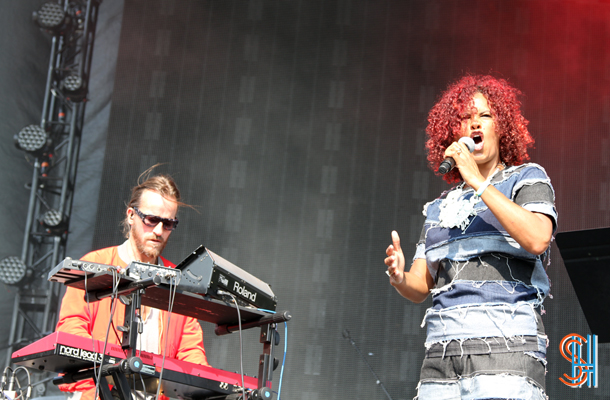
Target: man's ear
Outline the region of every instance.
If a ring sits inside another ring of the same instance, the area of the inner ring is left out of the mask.
[[[127,220],[129,225],[133,225],[133,221],[135,212],[134,211],[131,207],[126,210]]]

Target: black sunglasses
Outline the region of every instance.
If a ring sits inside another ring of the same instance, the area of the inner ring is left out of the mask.
[[[149,227],[156,227],[159,223],[163,223],[163,228],[170,231],[174,230],[177,226],[179,221],[176,219],[164,218],[153,215],[144,214],[135,206],[131,208],[133,208],[136,213],[141,219],[144,224]]]

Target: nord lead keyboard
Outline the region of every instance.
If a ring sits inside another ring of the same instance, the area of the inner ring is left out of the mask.
[[[56,332],[12,353],[12,363],[42,371],[47,371],[59,373],[72,373],[93,367],[94,361],[98,367],[102,361],[106,364],[116,364],[127,357],[119,345],[107,344],[104,356],[101,355],[104,348],[103,342],[62,332]],[[165,359],[161,388],[161,393],[173,398],[192,399],[205,399],[212,396],[228,395],[241,391],[241,375],[215,368],[169,358]],[[141,386],[140,382],[144,381],[146,392],[155,395],[162,362],[162,356],[144,352],[137,353],[144,365],[140,373],[136,375],[134,380],[131,374],[127,376],[129,381]],[[244,377],[244,384],[247,389],[257,389],[257,379],[252,377]]]

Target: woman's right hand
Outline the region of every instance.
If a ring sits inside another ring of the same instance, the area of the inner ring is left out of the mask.
[[[387,256],[384,261],[388,268],[385,273],[390,277],[390,284],[404,297],[416,303],[420,303],[424,301],[430,293],[430,289],[434,286],[434,281],[428,270],[425,258],[419,258],[415,260],[411,266],[409,271],[405,273],[405,258],[400,243],[400,239],[397,231],[392,231],[392,244],[387,248],[386,253]]]
[[[392,243],[386,250],[386,254],[387,256],[384,261],[387,266],[388,266],[387,273],[390,278],[390,283],[393,285],[397,285],[403,282],[404,278],[405,259],[400,243],[400,239],[398,233],[393,230],[391,234],[392,238]]]

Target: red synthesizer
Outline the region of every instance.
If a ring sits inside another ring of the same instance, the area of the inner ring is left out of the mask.
[[[174,398],[204,398],[214,395],[227,395],[241,391],[241,375],[211,367],[174,359],[166,358],[163,365],[163,356],[144,352],[137,353],[144,365],[138,376],[127,378],[138,383],[143,381],[147,392],[155,395],[162,364],[163,369],[161,393]],[[94,363],[98,366],[102,363],[107,364],[116,364],[127,357],[121,346],[107,343],[103,358],[104,342],[74,335],[63,332],[55,332],[17,351],[12,354],[12,362],[18,365],[44,371],[63,373],[75,372],[93,367]],[[244,376],[244,384],[247,389],[257,389],[257,378]]]

